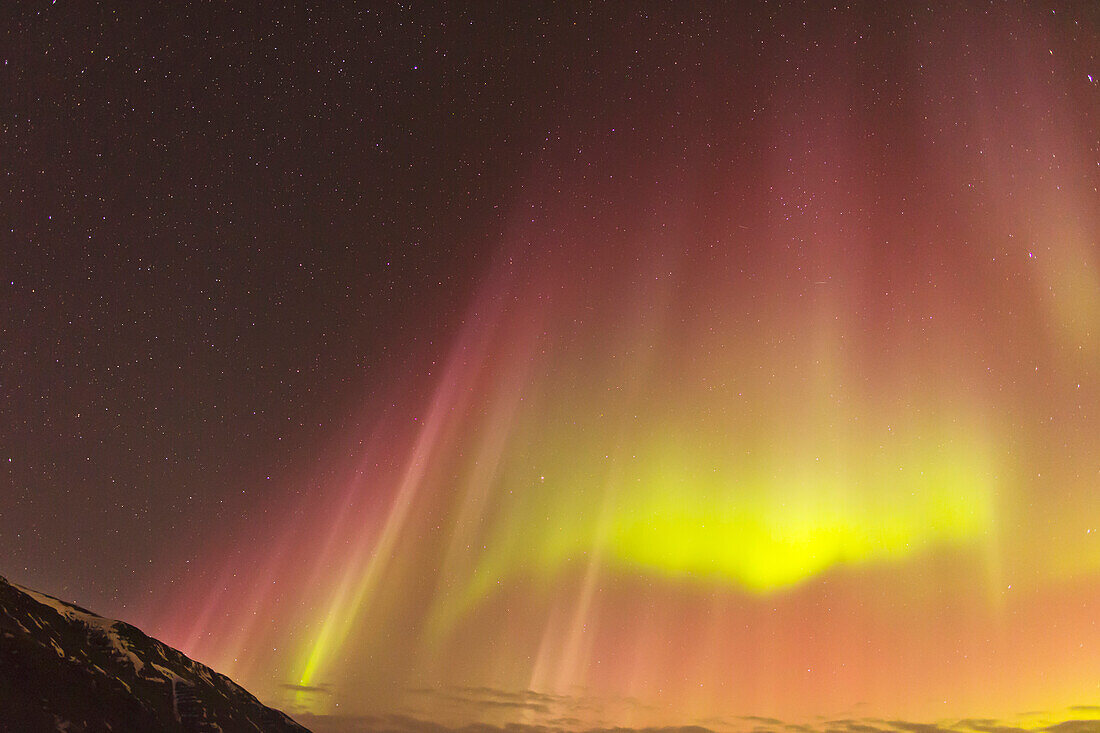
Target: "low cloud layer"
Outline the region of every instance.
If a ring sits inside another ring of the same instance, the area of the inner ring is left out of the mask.
[[[549,695],[529,691],[513,692],[482,688],[452,688],[443,690],[414,690],[411,695],[422,703],[425,710],[440,706],[481,721],[523,718],[535,722],[494,724],[483,722],[447,726],[412,715],[320,715],[299,712],[293,716],[316,733],[1100,733],[1100,706],[1082,705],[1068,708],[1061,714],[1026,714],[1013,721],[980,718],[930,722],[919,722],[873,718],[821,719],[809,722],[789,722],[774,718],[747,716],[729,719],[708,719],[701,725],[638,728],[584,725],[583,720],[592,720],[590,713],[599,709],[595,700]],[[636,701],[624,700],[619,705],[637,705]]]

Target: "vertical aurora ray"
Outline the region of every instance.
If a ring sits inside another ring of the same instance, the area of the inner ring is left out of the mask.
[[[1008,716],[1022,709],[1074,705],[1100,695],[1100,489],[1100,208],[1097,196],[1097,86],[1073,77],[1064,28],[1024,12],[973,22],[922,16],[890,25],[891,43],[866,46],[858,22],[824,14],[773,50],[705,54],[596,111],[593,122],[569,124],[518,195],[500,249],[423,400],[396,395],[347,469],[276,527],[274,549],[251,582],[198,602],[195,630],[164,634],[263,692],[318,711],[411,713],[447,723],[470,722],[471,714],[415,691],[486,687],[574,701],[568,726],[680,724],[736,714],[807,716],[851,711],[900,716]],[[549,722],[567,703],[546,701],[544,707],[502,705],[472,717],[485,722]]]

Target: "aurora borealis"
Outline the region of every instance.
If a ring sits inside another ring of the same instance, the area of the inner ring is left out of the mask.
[[[292,101],[337,99],[359,121],[328,135],[377,157],[296,156],[306,178],[333,168],[382,188],[421,185],[392,171],[429,171],[410,150],[432,138],[431,155],[456,164],[426,186],[461,189],[391,210],[356,197],[309,189],[298,225],[256,214],[256,231],[280,257],[233,251],[223,311],[247,314],[194,342],[228,343],[245,321],[264,323],[250,351],[321,364],[294,399],[322,404],[251,422],[243,400],[207,437],[198,422],[183,431],[195,445],[248,434],[191,472],[190,503],[148,501],[141,520],[164,533],[131,589],[111,595],[147,629],[291,713],[377,720],[583,728],[697,725],[728,731],[831,720],[986,721],[987,731],[1033,729],[1099,713],[1100,610],[1100,15],[1092,4],[751,5],[432,12],[418,21],[391,7],[369,22],[336,9],[289,21],[310,62],[327,54],[355,72],[340,91],[301,92],[306,69],[286,70]],[[358,280],[387,284],[357,305],[326,306]],[[2,546],[46,579],[72,579],[15,543]],[[218,389],[258,396],[263,378],[250,373]],[[289,421],[293,452],[259,442]],[[337,258],[322,240],[360,222]],[[73,561],[91,579],[114,549]],[[257,291],[298,313],[284,316],[248,300]],[[290,104],[281,119],[292,136],[309,132]],[[411,93],[418,74],[439,76],[426,95]],[[482,78],[486,96],[470,95],[459,79]],[[254,52],[276,42],[260,34],[240,42]],[[263,492],[240,490],[246,476],[263,475]],[[387,139],[405,124],[416,131],[404,145]]]

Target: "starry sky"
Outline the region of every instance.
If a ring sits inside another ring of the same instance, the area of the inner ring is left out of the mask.
[[[3,244],[0,310],[0,574],[137,625],[324,730],[483,725],[573,729],[693,724],[728,731],[795,724],[856,731],[861,721],[939,721],[944,730],[1030,730],[1100,714],[1100,539],[1100,5],[1085,3],[621,5],[196,5],[117,9],[62,1],[5,7],[0,48]]]

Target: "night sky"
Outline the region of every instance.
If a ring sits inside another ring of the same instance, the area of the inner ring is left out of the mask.
[[[236,679],[264,700],[297,714],[403,716],[448,725],[517,723],[571,728],[689,724],[736,730],[747,716],[993,720],[1034,727],[1100,700],[1100,5],[1093,3],[610,5],[389,5],[105,7],[61,1],[4,7],[0,26],[2,258],[0,262],[0,574],[133,624]]]

